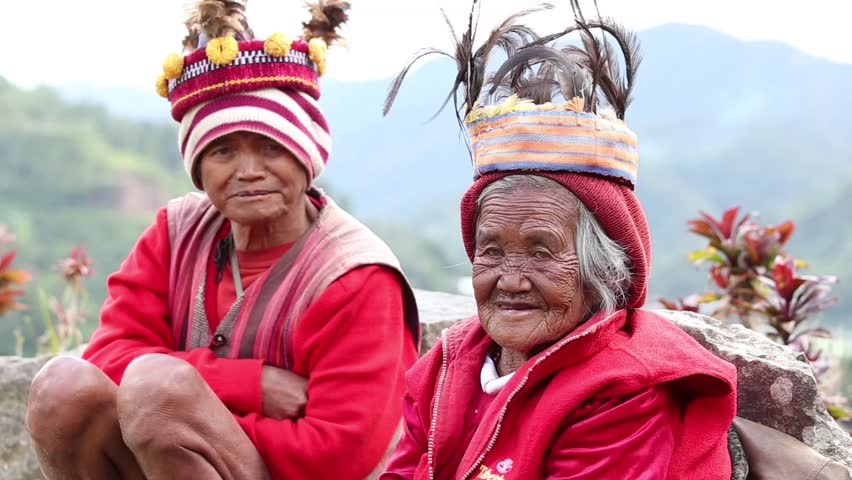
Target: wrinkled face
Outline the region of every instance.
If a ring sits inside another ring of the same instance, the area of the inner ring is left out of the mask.
[[[228,219],[244,225],[257,225],[278,220],[290,213],[304,208],[305,192],[308,186],[306,170],[291,152],[275,141],[265,136],[254,133],[240,131],[223,136],[213,142],[202,152],[200,160],[200,175],[202,184],[213,205]]]
[[[586,309],[583,303],[579,264],[575,250],[574,237],[578,217],[576,196],[561,187],[538,190],[522,186],[512,191],[496,190],[488,195],[480,206],[473,266],[473,285],[481,323],[491,338],[502,347],[532,356],[538,347],[545,347],[564,336],[582,322]]]

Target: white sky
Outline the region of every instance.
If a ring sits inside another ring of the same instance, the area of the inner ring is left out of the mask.
[[[4,20],[0,38],[0,75],[21,86],[29,87],[40,84],[57,85],[82,82],[104,87],[152,88],[163,58],[170,52],[179,51],[184,32],[182,24],[185,0],[147,0],[131,2],[126,0],[14,1],[4,8]],[[704,25],[746,40],[771,40],[782,41],[810,54],[845,63],[852,63],[852,0],[599,0],[602,15],[613,17],[633,30],[642,30],[665,23],[676,22]],[[447,47],[449,36],[438,11],[440,5],[446,7],[458,30],[462,30],[471,0],[352,0],[353,10],[347,33],[349,47],[332,53],[327,73],[332,78],[358,80],[390,77],[419,48],[429,46]],[[300,30],[300,22],[308,17],[301,0],[251,0],[248,20],[260,39],[278,30],[294,37]],[[499,17],[540,2],[525,0],[483,0],[482,28],[491,28]],[[549,0],[559,6],[556,10],[531,18],[528,22],[545,34],[568,24],[572,17],[567,0]],[[583,0],[586,15],[591,16],[594,11],[590,1]]]

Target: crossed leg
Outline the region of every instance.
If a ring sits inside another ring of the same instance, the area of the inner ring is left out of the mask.
[[[229,411],[213,393],[193,367],[184,361],[164,355],[145,355],[133,361],[127,368],[120,386],[116,385],[98,369],[86,361],[71,357],[59,357],[50,361],[36,376],[31,387],[27,418],[27,427],[33,440],[38,459],[47,478],[54,480],[101,479],[153,480],[168,479],[270,479],[269,474],[261,456]]]

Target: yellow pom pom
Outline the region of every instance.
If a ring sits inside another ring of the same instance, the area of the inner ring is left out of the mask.
[[[288,55],[292,45],[292,41],[285,35],[281,33],[272,33],[264,43],[264,51],[268,54],[274,57],[282,57]]]
[[[156,83],[156,90],[158,94],[162,97],[167,98],[168,96],[168,80],[164,74],[160,74],[157,78]]]
[[[326,63],[326,59],[327,45],[324,40],[317,38],[312,38],[309,43],[309,57],[317,66],[320,77],[324,74]]]
[[[184,66],[184,57],[176,53],[170,53],[163,62],[163,71],[167,79],[176,79],[180,77]]]
[[[235,38],[231,37],[218,37],[210,40],[206,47],[206,54],[208,59],[213,63],[217,65],[224,65],[230,63],[236,58],[239,51],[239,47]]]

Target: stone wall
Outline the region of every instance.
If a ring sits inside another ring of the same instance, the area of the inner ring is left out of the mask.
[[[739,326],[729,326],[704,316],[681,312],[659,311],[695,338],[712,352],[737,365],[739,373],[739,413],[746,418],[766,424],[800,439],[825,455],[852,467],[852,437],[841,429],[827,413],[816,395],[816,383],[804,359],[785,348],[767,340],[764,336]],[[29,384],[34,375],[50,357],[27,359],[12,357],[0,357],[0,480],[42,480],[24,425],[24,418]],[[417,291],[423,335],[422,347],[424,352],[433,345],[443,329],[476,312],[474,301],[469,297],[436,292]]]
[[[0,357],[0,478],[7,480],[38,480],[43,478],[40,474],[34,454],[31,449],[29,438],[24,427],[24,419],[29,385],[34,375],[50,357],[43,357],[32,359],[24,359],[13,357]]]

